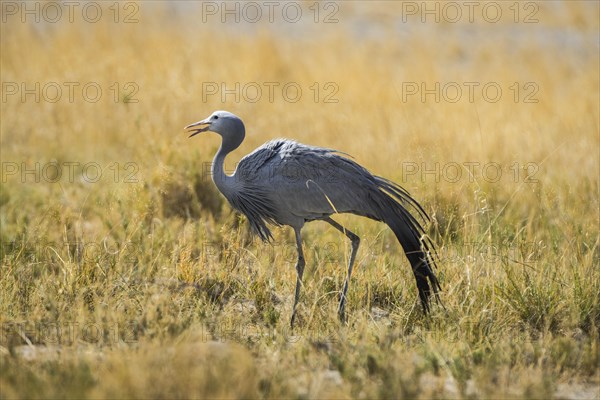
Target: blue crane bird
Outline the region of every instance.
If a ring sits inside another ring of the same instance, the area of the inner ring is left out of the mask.
[[[404,188],[386,179],[372,174],[363,167],[335,150],[305,145],[291,140],[281,139],[269,141],[241,159],[234,173],[230,176],[224,172],[224,161],[227,155],[240,146],[245,137],[245,127],[241,119],[230,112],[216,111],[207,118],[186,127],[191,137],[205,131],[215,132],[222,137],[222,143],[214,158],[212,165],[212,178],[216,186],[232,206],[247,217],[253,231],[264,241],[271,239],[272,235],[267,224],[291,226],[294,230],[298,256],[296,266],[297,276],[293,309],[290,323],[293,328],[305,264],[300,231],[306,222],[317,220],[325,221],[348,237],[351,242],[351,251],[347,273],[339,303],[338,313],[341,320],[345,322],[345,306],[348,287],[360,241],[358,236],[332,219],[331,215],[337,213],[350,213],[386,223],[393,231],[402,247],[412,267],[423,311],[427,315],[432,291],[438,299],[439,283],[433,270],[435,265],[431,252],[434,248],[430,240],[425,236],[423,227],[406,208],[411,207],[421,218],[429,221],[428,215]]]

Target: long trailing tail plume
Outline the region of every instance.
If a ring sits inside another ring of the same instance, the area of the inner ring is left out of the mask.
[[[417,212],[417,214],[425,220],[430,222],[430,218],[420,205],[413,199],[407,191],[395,183],[380,177],[375,177],[377,185],[381,194],[382,212],[382,219],[392,230],[403,248],[412,268],[416,280],[420,301],[426,315],[430,309],[430,298],[433,293],[438,301],[441,288],[438,280],[434,272],[435,264],[435,249],[431,240],[427,237],[421,224],[407,209],[404,205],[408,205]]]

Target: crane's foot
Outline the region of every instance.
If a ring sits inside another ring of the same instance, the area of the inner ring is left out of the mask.
[[[296,313],[295,310],[292,314],[290,322],[290,328],[293,330],[296,317]]]
[[[291,332],[293,332],[294,328],[302,328],[305,324],[306,320],[305,319],[305,315],[301,312],[297,310],[293,312],[290,320],[290,324]]]
[[[338,310],[338,316],[340,320],[340,322],[345,323],[347,323],[346,315],[345,310],[345,303],[343,298],[340,302],[340,304]]]

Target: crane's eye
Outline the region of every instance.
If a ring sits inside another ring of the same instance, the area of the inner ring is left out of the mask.
[[[216,120],[220,117],[217,116],[214,116],[213,119]]]

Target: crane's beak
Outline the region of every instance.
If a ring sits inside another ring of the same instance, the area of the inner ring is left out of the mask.
[[[190,138],[202,132],[207,131],[210,127],[211,122],[207,119],[209,118],[205,119],[189,125],[184,128],[184,129],[188,131],[193,133],[188,137]]]

